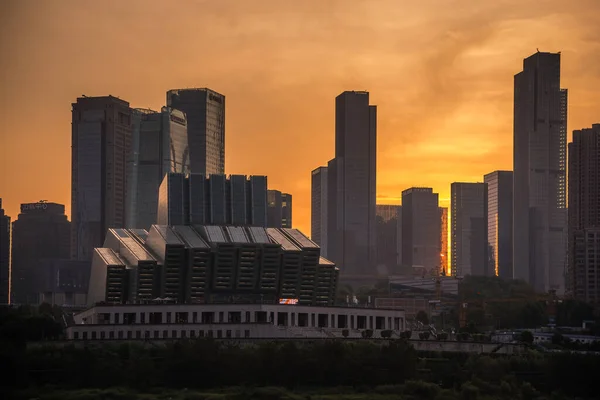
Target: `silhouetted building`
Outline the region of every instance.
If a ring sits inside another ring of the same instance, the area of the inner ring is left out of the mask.
[[[452,276],[459,276],[474,275],[479,276],[487,275],[488,258],[487,253],[487,188],[485,183],[468,183],[456,182],[451,184],[451,207],[452,211],[451,230],[452,262]]]
[[[189,148],[189,154],[191,172],[206,175],[225,173],[225,96],[207,88],[172,89],[167,92],[167,106],[184,112],[186,116]]]
[[[208,177],[201,174],[191,174],[186,176],[180,173],[170,173],[165,176],[159,190],[159,202],[157,220],[158,224],[165,225],[174,225],[203,224],[267,226],[267,176],[258,176],[234,175],[228,176],[215,174]]]
[[[10,282],[11,266],[10,253],[11,245],[10,247],[11,237],[11,218],[5,214],[5,212],[2,206],[2,198],[0,198],[0,304],[8,304],[10,301]]]
[[[76,306],[81,307],[87,305],[86,301],[90,269],[90,263],[86,261],[82,261],[63,259],[41,259],[39,262],[39,271],[37,277],[36,292],[32,294],[33,302],[37,304],[46,303],[63,307],[69,307]]]
[[[12,301],[19,304],[37,304],[43,284],[40,280],[44,273],[40,259],[68,259],[70,255],[70,245],[71,225],[65,214],[65,205],[44,202],[21,204],[21,211],[17,220],[13,222],[12,261],[12,289],[11,293]]]
[[[410,188],[402,191],[402,264],[406,266],[417,266],[424,267],[427,275],[437,275],[440,267],[440,241],[441,221],[438,200],[439,195],[433,192],[433,188]]]
[[[514,143],[513,258],[514,278],[526,280],[538,291],[545,292],[552,289],[561,294],[564,290],[564,277],[567,246],[567,226],[565,177],[566,171],[566,134],[567,112],[567,90],[560,88],[560,53],[556,54],[539,52],[523,60],[523,71],[515,75],[514,88]]]
[[[132,111],[132,150],[129,166],[130,171],[128,182],[126,217],[128,228],[141,228],[148,229],[157,222],[158,193],[160,185],[165,175],[170,172],[178,172],[186,174],[190,172],[189,154],[186,121],[185,116],[181,111],[163,107],[160,112],[142,109],[136,109]]]
[[[254,303],[277,304],[283,299],[294,300],[301,305],[334,305],[339,272],[335,265],[319,255],[319,247],[296,229],[206,225],[176,226],[153,225],[149,231],[138,229],[110,229],[104,247],[95,250],[87,302],[127,303],[148,302],[158,298],[183,303]]]
[[[80,260],[91,260],[93,249],[102,245],[106,233],[109,228],[126,226],[126,214],[127,164],[131,151],[131,111],[127,102],[111,96],[101,97],[84,97],[79,98],[72,106],[72,129],[71,214],[72,218],[71,251],[72,258]]]
[[[401,211],[401,206],[393,205],[376,205],[376,219],[377,223],[376,227],[377,259],[376,258],[378,275],[389,275],[395,272],[398,263],[398,255],[400,243],[398,239],[398,226],[399,220],[398,216]]]
[[[336,264],[344,266],[343,275],[373,275],[376,262],[375,226],[376,209],[376,155],[377,107],[369,104],[369,92],[346,91],[336,97],[336,121],[335,158],[328,163],[328,255]]]
[[[484,176],[484,181],[487,185],[487,213],[488,223],[487,230],[488,252],[488,270],[489,274],[493,274],[506,279],[513,279],[513,171],[494,171]]]
[[[594,303],[600,303],[600,156],[600,124],[594,124],[591,129],[574,130],[573,135],[573,141],[568,145],[569,159],[569,189],[568,204],[569,226],[569,265],[567,277],[567,288],[569,293],[578,300]]]
[[[267,200],[268,204],[267,215],[267,226],[274,228],[292,228],[292,195],[275,190],[268,190],[267,194],[268,198]]]
[[[439,207],[440,217],[440,275],[448,275],[448,211],[448,207]]]
[[[327,167],[321,166],[312,171],[311,184],[311,239],[321,247],[321,255],[328,258],[328,248],[327,243],[328,233],[327,229],[328,221],[328,215],[327,210],[328,202],[327,198],[328,192],[327,186],[328,174]]]

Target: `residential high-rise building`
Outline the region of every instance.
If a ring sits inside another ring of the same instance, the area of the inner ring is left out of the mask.
[[[328,258],[328,253],[327,242],[328,234],[327,230],[328,218],[327,208],[328,204],[327,196],[328,192],[327,186],[328,174],[327,167],[323,166],[313,169],[311,176],[311,239],[321,247],[321,255]]]
[[[0,304],[8,304],[10,301],[10,288],[11,260],[10,253],[11,245],[10,247],[11,237],[11,218],[5,214],[5,212],[2,206],[2,198],[0,198]]]
[[[415,187],[407,189],[402,192],[402,265],[407,266],[414,266],[423,267],[427,275],[437,275],[440,267],[441,240],[440,242],[441,221],[438,201],[440,196],[430,188],[419,188]]]
[[[376,230],[377,256],[376,260],[377,264],[377,271],[379,275],[389,275],[393,274],[398,264],[398,255],[399,249],[398,232],[399,214],[401,211],[401,206],[395,205],[376,205]]]
[[[13,222],[11,296],[13,302],[20,304],[37,304],[43,285],[41,281],[46,272],[42,270],[41,259],[68,259],[70,255],[71,231],[71,225],[65,213],[65,206],[60,204],[42,201],[37,203],[22,204],[20,213],[17,220]]]
[[[127,102],[112,96],[98,97],[84,97],[79,98],[72,106],[72,175],[71,214],[72,218],[71,251],[72,258],[84,261],[91,261],[93,249],[102,245],[105,235],[109,228],[126,226],[126,214],[127,165],[131,152],[131,111]]]
[[[440,275],[448,275],[449,271],[448,270],[448,207],[439,207],[440,217],[440,256]]]
[[[167,106],[184,112],[186,116],[189,148],[189,155],[191,172],[206,175],[225,173],[225,96],[207,88],[172,89],[167,92]]]
[[[292,195],[290,194],[275,190],[268,190],[267,194],[268,198],[267,221],[267,226],[274,228],[292,228]]]
[[[131,228],[138,228],[149,229],[151,225],[156,223],[156,216],[158,205],[158,193],[159,187],[165,175],[170,172],[190,173],[190,165],[187,132],[185,115],[179,110],[163,107],[160,112],[142,109],[136,109],[132,111],[132,150],[129,163],[129,171],[126,213],[126,227]]]
[[[569,293],[579,300],[592,303],[600,303],[600,124],[594,124],[591,129],[574,130],[573,135],[573,140],[568,147],[569,170],[568,174],[569,192],[568,198],[569,234],[569,257],[567,279],[567,288]]]
[[[484,176],[484,181],[487,185],[487,217],[488,265],[488,273],[507,279],[513,279],[513,171],[494,171]]]
[[[530,283],[539,292],[554,290],[559,294],[564,292],[564,278],[566,254],[567,223],[565,182],[566,160],[567,91],[560,87],[561,54],[538,52],[524,60],[523,71],[515,75],[514,88],[514,169],[513,228],[513,278],[522,279]]]
[[[474,275],[479,276],[488,275],[487,238],[487,188],[485,183],[470,183],[456,182],[451,184],[451,207],[452,211],[451,228],[452,263],[452,276],[458,276]]]
[[[359,275],[374,275],[374,268],[376,261],[375,227],[376,227],[376,155],[377,108],[369,103],[369,92],[346,91],[336,97],[336,119],[335,158],[328,163],[328,249],[328,256],[338,265],[342,265],[342,276]]]
[[[157,217],[158,224],[171,225],[230,225],[267,227],[267,176],[257,176],[233,175],[229,176],[213,174],[208,177],[204,175],[191,173],[187,176],[181,173],[170,173],[165,176],[159,190],[159,201]]]

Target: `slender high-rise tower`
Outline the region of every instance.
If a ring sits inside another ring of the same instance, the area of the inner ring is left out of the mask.
[[[327,167],[323,166],[313,169],[311,176],[311,239],[321,247],[321,255],[328,258],[328,252],[327,241],[328,235],[327,231],[328,221],[328,216],[327,209],[328,203],[327,199],[328,189],[328,174]]]
[[[10,301],[10,244],[11,234],[10,236],[11,224],[11,218],[5,214],[5,212],[2,206],[2,200],[0,197],[0,304],[8,304]]]
[[[513,209],[514,213],[513,236],[513,257],[514,278],[526,280],[538,291],[556,290],[558,294],[564,292],[564,278],[566,255],[566,194],[565,190],[566,154],[567,91],[560,87],[560,54],[538,52],[524,60],[523,71],[514,76],[514,190]]]
[[[336,264],[341,266],[342,275],[375,275],[376,251],[375,241],[376,213],[376,125],[377,109],[375,105],[369,105],[369,92],[347,91],[336,97],[336,123],[335,158],[329,162],[328,175],[328,255]]]
[[[487,192],[488,214],[487,218],[488,222],[487,230],[488,252],[488,270],[491,275],[495,275],[507,279],[512,279],[513,275],[513,171],[494,171],[484,176],[484,181],[487,185]]]
[[[71,217],[72,221],[71,248],[72,258],[83,261],[91,261],[94,247],[102,247],[108,228],[121,228],[125,226],[126,191],[128,178],[127,165],[131,151],[131,110],[127,102],[112,96],[98,97],[89,97],[83,96],[72,104],[72,176]]]
[[[191,172],[204,175],[225,174],[225,96],[207,88],[193,88],[189,89],[176,89],[167,91],[167,106],[184,112],[187,119],[187,125]]]

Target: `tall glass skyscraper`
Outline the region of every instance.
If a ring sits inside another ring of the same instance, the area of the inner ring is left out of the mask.
[[[555,289],[559,294],[564,293],[567,244],[567,221],[565,177],[566,173],[566,155],[567,91],[561,88],[561,53],[549,53],[537,52],[523,61],[523,71],[514,76],[514,147],[513,252],[514,278],[522,279],[532,284],[537,291],[542,292]]]
[[[225,173],[225,96],[207,88],[193,88],[189,89],[176,89],[167,91],[167,106],[184,112],[187,119],[187,125],[191,172],[205,175]]]
[[[175,172],[186,174],[190,173],[190,166],[186,119],[183,112],[163,106],[160,113],[150,110],[138,109],[132,110],[132,151],[130,157],[129,166],[126,216],[127,220],[126,227],[148,229],[155,223],[158,205],[158,190],[166,173]]]
[[[513,275],[513,171],[494,171],[484,176],[484,181],[487,185],[487,212],[488,224],[487,228],[488,254],[488,270],[490,273],[506,279],[512,279]]]

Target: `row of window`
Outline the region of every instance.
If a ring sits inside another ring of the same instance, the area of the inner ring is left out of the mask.
[[[192,339],[199,338],[241,338],[242,330],[197,330],[161,330],[156,330],[152,331],[148,330],[124,331],[121,330],[116,332],[114,331],[95,331],[89,332],[85,331],[81,333],[77,331],[73,333],[73,340],[90,340],[123,339],[184,339],[188,338]],[[243,330],[244,338],[250,338],[250,330]]]

